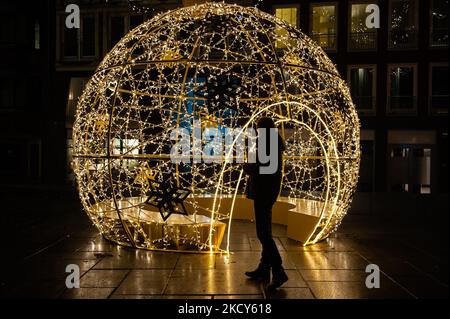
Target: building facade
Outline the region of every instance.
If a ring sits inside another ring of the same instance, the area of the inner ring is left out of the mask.
[[[342,77],[346,79],[361,120],[361,135],[362,157],[358,192],[352,208],[353,213],[383,212],[397,214],[402,211],[417,211],[433,210],[448,199],[443,194],[448,194],[448,109],[449,103],[448,82],[448,0],[419,1],[415,0],[394,0],[384,1],[346,0],[342,1],[264,1],[263,9],[272,13],[297,26],[322,46],[337,67]],[[374,16],[373,3],[379,8],[379,26],[371,28]]]
[[[49,94],[52,64],[51,33],[49,29],[50,13],[50,9],[47,1],[15,2],[4,2],[0,7],[0,50],[2,58],[0,62],[0,185],[26,185],[40,184],[49,173],[46,163],[49,159],[47,155],[51,154],[52,134],[56,132],[52,110],[52,96]]]
[[[236,1],[242,5],[254,5],[297,26],[322,46],[349,85],[354,102],[360,115],[362,156],[359,186],[351,213],[370,214],[374,212],[397,213],[404,210],[420,211],[438,209],[448,197],[448,108],[449,104],[448,81],[448,0],[404,0],[278,1]],[[157,12],[203,1],[153,0],[128,1],[124,0],[60,0],[56,1],[36,1],[33,7],[25,7],[26,26],[22,26],[26,37],[18,35],[14,46],[9,44],[11,35],[3,30],[0,44],[10,56],[3,60],[0,79],[2,91],[0,113],[2,136],[2,180],[6,183],[74,183],[71,168],[72,127],[76,102],[86,82],[105,55],[124,34]],[[66,5],[77,2],[81,10],[80,29],[65,28]],[[33,59],[29,67],[22,60]],[[276,45],[282,53],[283,43]],[[8,81],[12,77],[17,78],[17,82]],[[11,85],[15,93],[11,96]],[[28,84],[20,82],[25,78]],[[377,15],[379,7],[379,26]]]

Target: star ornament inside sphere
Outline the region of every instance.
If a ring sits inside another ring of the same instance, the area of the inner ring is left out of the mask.
[[[226,108],[239,112],[239,104],[237,100],[238,93],[242,88],[239,78],[238,78],[231,72],[222,74],[213,77],[209,75],[206,76],[206,81],[194,92],[194,96],[204,98],[207,100],[207,109],[209,114],[213,114],[221,109]]]
[[[172,175],[170,177],[160,180],[155,179],[149,180],[150,184],[150,194],[145,203],[158,209],[164,222],[173,214],[177,214],[188,215],[187,209],[184,204],[184,200],[189,196],[191,192],[187,189],[178,187],[174,181]]]

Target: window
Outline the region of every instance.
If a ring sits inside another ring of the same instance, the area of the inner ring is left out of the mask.
[[[20,176],[22,174],[21,169],[21,159],[23,159],[23,153],[21,147],[19,143],[11,142],[5,142],[1,141],[0,144],[0,175],[2,178],[2,182],[6,182],[4,178],[9,177],[6,181],[13,181],[17,179],[18,175]]]
[[[449,0],[431,0],[431,46],[439,47],[440,46],[448,46],[448,29],[449,23],[448,19],[449,5]]]
[[[430,67],[430,90],[429,105],[431,113],[436,114],[448,114],[449,102],[449,69],[448,64],[431,64]]]
[[[337,33],[337,22],[336,5],[334,4],[327,5],[317,4],[313,4],[311,7],[311,33],[312,39],[316,41],[320,46],[326,50],[337,50],[337,43],[336,39]]]
[[[130,17],[130,25],[129,29],[131,30],[135,28],[141,24],[142,24],[144,20],[143,16],[139,15],[133,15],[131,16]]]
[[[281,19],[290,24],[297,27],[298,25],[298,7],[277,7],[279,8],[275,8],[275,16],[280,19]],[[287,32],[285,29],[281,28],[277,28],[276,31],[277,36],[279,40],[276,43],[276,48],[285,48],[286,46],[283,39],[287,36]]]
[[[78,30],[74,28],[69,29],[69,28],[64,27],[64,57],[67,58],[78,58],[78,51],[79,43],[78,34]]]
[[[139,139],[115,138],[114,141],[113,154],[120,155],[125,155],[129,156],[138,155],[140,150],[139,145]],[[134,168],[138,165],[138,161],[134,159],[127,158],[120,160],[121,165],[130,169]]]
[[[389,48],[397,48],[404,49],[413,48],[417,47],[418,23],[418,15],[417,0],[394,0],[390,3],[389,26],[390,27],[389,34]]]
[[[376,78],[376,68],[374,65],[364,66],[352,65],[354,66],[349,66],[348,76],[352,98],[356,106],[359,113],[366,114],[375,114]]]
[[[110,47],[113,47],[125,34],[125,17],[123,16],[115,16],[111,18]]]
[[[73,28],[69,29],[69,28],[64,27],[63,52],[65,59],[73,59],[92,58],[96,56],[97,39],[96,36],[96,20],[95,16],[84,16],[81,20],[80,29]]]
[[[389,157],[388,166],[390,190],[394,192],[406,192],[420,194],[430,194],[432,189],[431,184],[431,174],[432,168],[431,166],[432,146],[425,147],[418,145],[397,145],[389,145]]]
[[[10,80],[12,79],[6,77],[2,77],[1,79],[0,77],[0,110],[7,110],[7,111],[11,110],[15,108],[15,104],[14,97],[15,89],[14,80]]]
[[[94,17],[87,17],[83,19],[82,40],[82,56],[86,57],[90,57],[95,56],[95,21]]]
[[[357,192],[372,192],[374,189],[374,182],[375,144],[374,138],[369,139],[365,139],[364,136],[367,131],[361,131],[361,142],[360,140],[361,150],[360,175],[357,188]],[[367,132],[372,134],[370,135],[374,135],[373,131]]]
[[[366,13],[366,8],[370,3],[356,3],[350,5],[350,17],[349,21],[350,25],[349,39],[348,44],[350,50],[375,50],[377,47],[377,29],[373,28],[369,29],[366,25],[366,19],[369,13]]]
[[[126,34],[133,29],[138,26],[143,22],[143,15],[134,15],[128,16],[124,14],[120,16],[112,16],[110,19],[110,32],[109,43],[110,49],[121,40],[124,36]]]
[[[79,77],[74,77],[70,79],[69,93],[67,101],[66,112],[66,127],[71,128],[73,124],[75,116],[76,108],[78,101],[82,94],[83,90],[88,82],[89,78]]]
[[[390,65],[388,68],[388,112],[393,113],[408,113],[415,112],[416,108],[416,85],[417,81],[416,76],[416,65]]]
[[[14,43],[15,37],[15,24],[14,17],[11,15],[7,15],[2,13],[0,16],[0,44],[5,45],[9,45]]]
[[[36,20],[34,26],[34,48],[35,50],[39,50],[40,48],[40,25],[39,21]]]

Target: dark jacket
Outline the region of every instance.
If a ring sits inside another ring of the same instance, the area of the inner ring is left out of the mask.
[[[280,191],[282,178],[283,152],[285,149],[284,142],[280,135],[278,137],[278,163],[276,172],[273,174],[260,174],[259,166],[268,166],[268,164],[259,164],[258,155],[256,163],[248,163],[244,164],[244,171],[249,177],[248,179],[246,192],[247,198],[255,200],[262,200],[270,202],[275,202],[278,196]]]

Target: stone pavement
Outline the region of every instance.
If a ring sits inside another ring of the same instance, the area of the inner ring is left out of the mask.
[[[256,236],[254,224],[247,221],[234,221],[230,242],[231,255],[187,254],[143,251],[121,247],[104,240],[91,225],[80,207],[76,196],[61,193],[61,197],[32,197],[23,202],[17,200],[5,209],[15,217],[2,217],[2,223],[9,230],[3,242],[15,241],[15,245],[5,245],[4,256],[2,260],[0,298],[180,298],[184,299],[197,298],[219,299],[228,298],[290,298],[300,299],[347,298],[353,299],[370,298],[448,298],[448,244],[443,243],[444,238],[448,238],[448,229],[443,224],[427,226],[419,220],[407,219],[391,220],[362,216],[347,216],[337,233],[330,238],[313,246],[303,247],[286,237],[286,228],[277,224],[272,228],[290,280],[276,293],[267,293],[261,284],[247,279],[243,273],[257,265],[261,248]],[[81,289],[65,289],[65,267],[69,264],[78,264],[81,271]],[[372,263],[377,264],[381,271],[381,288],[369,289],[365,286],[366,266]],[[30,201],[36,204],[30,212]],[[19,199],[10,194],[9,200]]]

